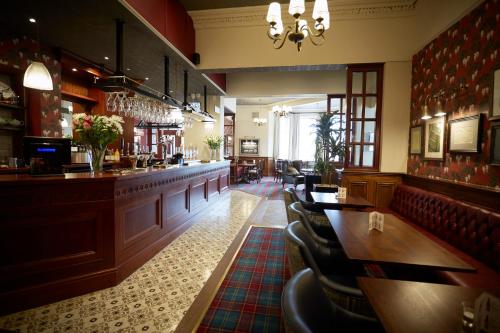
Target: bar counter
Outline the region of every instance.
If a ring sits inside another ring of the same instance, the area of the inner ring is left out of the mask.
[[[190,226],[190,218],[214,201],[229,187],[229,161],[214,162],[168,169],[149,169],[142,171],[126,172],[78,173],[61,176],[0,175],[0,313],[6,313],[70,297],[116,285],[138,268]]]

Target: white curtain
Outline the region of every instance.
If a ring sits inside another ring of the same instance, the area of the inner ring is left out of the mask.
[[[289,143],[288,155],[289,160],[296,160],[300,159],[299,154],[299,144],[300,140],[299,136],[300,130],[300,114],[289,113],[290,122]]]
[[[274,130],[273,137],[274,135],[273,148],[273,157],[274,159],[278,159],[279,158],[280,134],[280,129],[281,117],[276,117],[274,123]]]

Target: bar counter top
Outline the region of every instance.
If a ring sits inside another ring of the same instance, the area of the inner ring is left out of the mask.
[[[64,173],[66,174],[45,176],[46,175],[34,176],[27,174],[0,174],[0,186],[19,184],[30,184],[52,182],[50,183],[67,182],[112,181],[120,179],[128,179],[145,176],[157,176],[188,172],[195,172],[202,169],[211,169],[215,167],[221,167],[225,166],[229,167],[229,161],[217,161],[217,162],[193,164],[191,165],[170,165],[166,168],[153,167],[132,169],[109,170],[98,172]]]

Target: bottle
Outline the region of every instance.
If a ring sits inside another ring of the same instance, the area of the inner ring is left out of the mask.
[[[120,161],[120,154],[117,148],[114,153],[114,160],[118,162]]]

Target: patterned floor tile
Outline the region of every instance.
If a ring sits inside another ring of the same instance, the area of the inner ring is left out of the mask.
[[[148,262],[117,286],[44,306],[0,317],[0,328],[26,332],[173,332],[233,240],[261,199],[256,196],[239,191],[230,191],[230,194],[221,200],[216,209],[203,211],[199,221],[191,227]]]

